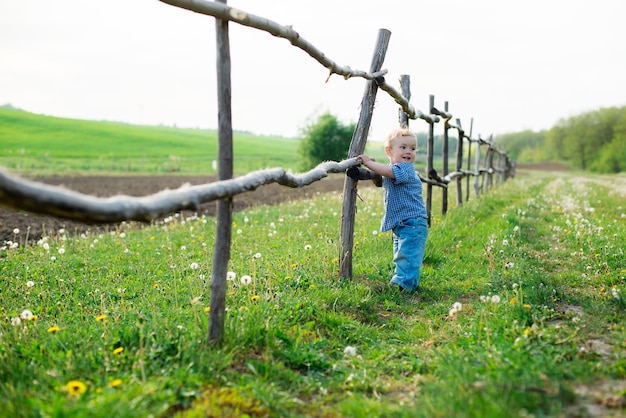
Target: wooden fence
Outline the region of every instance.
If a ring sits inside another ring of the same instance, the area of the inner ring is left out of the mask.
[[[219,182],[195,186],[184,186],[175,190],[164,190],[153,195],[142,197],[116,196],[109,198],[98,198],[24,179],[0,169],[0,202],[6,206],[69,219],[102,223],[113,223],[125,220],[150,221],[165,215],[187,209],[197,210],[200,204],[217,200],[217,223],[211,281],[211,293],[208,338],[210,343],[219,342],[223,338],[224,325],[227,265],[230,258],[232,223],[232,197],[270,183],[277,183],[291,187],[301,187],[322,179],[330,173],[341,173],[359,166],[361,161],[356,157],[364,152],[378,89],[385,91],[400,107],[400,124],[408,125],[409,120],[424,120],[429,126],[427,153],[427,177],[422,177],[422,181],[427,184],[425,199],[430,223],[433,187],[440,187],[443,194],[442,213],[446,213],[448,206],[448,185],[455,181],[458,206],[463,202],[462,179],[466,179],[466,201],[470,196],[470,178],[474,177],[474,190],[476,195],[487,191],[495,184],[505,180],[514,174],[514,165],[505,152],[497,150],[492,142],[473,138],[463,130],[459,118],[453,125],[446,101],[443,112],[434,107],[434,96],[430,96],[430,108],[427,114],[415,109],[410,103],[409,75],[402,76],[400,81],[402,93],[387,83],[384,77],[388,72],[382,68],[391,33],[385,29],[380,29],[370,70],[366,72],[337,65],[290,27],[282,26],[270,20],[227,6],[225,1],[187,0],[159,0],[165,3],[216,18],[218,101],[218,172]],[[336,73],[347,79],[357,77],[367,80],[359,115],[346,160],[339,162],[324,162],[306,173],[295,175],[278,168],[256,171],[233,179],[233,163],[230,66],[229,21],[262,30],[288,40],[329,70],[329,77]],[[352,278],[352,251],[358,179],[346,176],[343,197],[339,277]],[[443,156],[441,174],[434,167],[434,126],[443,121]],[[448,133],[454,128],[458,135],[455,171],[449,172]],[[467,166],[463,168],[464,150],[467,150]]]

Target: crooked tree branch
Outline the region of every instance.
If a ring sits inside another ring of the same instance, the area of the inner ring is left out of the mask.
[[[365,71],[352,69],[348,66],[340,66],[304,38],[290,26],[283,26],[269,19],[240,10],[219,2],[203,0],[158,0],[164,3],[205,15],[209,15],[222,20],[231,21],[249,27],[265,31],[275,36],[288,40],[293,45],[301,49],[330,71],[329,75],[336,74],[341,75],[346,79],[357,77],[375,81],[382,90],[388,93],[407,115],[411,119],[422,119],[429,123],[435,123],[439,121],[439,117],[435,115],[429,115],[415,109],[401,93],[387,83],[383,76],[387,73],[386,69],[372,74]]]
[[[105,198],[100,198],[76,192],[62,187],[49,185],[21,178],[0,168],[0,204],[17,209],[91,223],[115,223],[123,221],[137,221],[148,222],[166,215],[184,210],[199,210],[200,204],[254,190],[263,185],[275,183],[294,188],[305,186],[322,179],[330,173],[339,173],[362,163],[357,157],[338,162],[330,161],[320,164],[310,171],[299,174],[293,174],[280,167],[251,172],[243,176],[228,180],[200,185],[184,185],[177,189],[161,191],[151,195],[139,197],[121,195]]]

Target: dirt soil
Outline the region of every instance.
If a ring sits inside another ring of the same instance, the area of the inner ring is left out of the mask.
[[[215,182],[216,177],[190,176],[84,176],[66,177],[55,177],[35,178],[34,180],[53,185],[60,185],[75,191],[100,197],[107,197],[119,194],[138,196],[150,195],[166,188],[175,189],[186,183],[194,185]],[[28,241],[35,241],[46,235],[52,234],[62,228],[69,234],[79,234],[87,230],[94,231],[108,226],[96,226],[74,221],[20,211],[16,211],[2,206],[0,201],[0,245],[6,241],[23,241],[28,230]],[[333,174],[304,188],[291,188],[274,184],[261,186],[257,190],[234,196],[234,210],[238,211],[251,206],[268,204],[273,205],[286,201],[311,197],[319,193],[343,190],[345,176],[341,174]],[[569,169],[565,165],[557,163],[545,163],[543,164],[518,164],[518,170],[564,171]],[[209,202],[201,206],[200,215],[215,216],[216,202]],[[358,187],[374,187],[370,181],[361,181]],[[13,232],[17,228],[21,232],[17,238]]]
[[[79,177],[57,177],[35,178],[34,180],[53,185],[59,185],[75,191],[100,197],[107,197],[119,194],[138,196],[150,195],[164,189],[175,189],[186,183],[194,185],[215,182],[216,177],[183,176],[81,176]],[[79,234],[87,230],[95,231],[108,227],[90,225],[79,222],[15,210],[0,205],[0,245],[7,240],[19,242],[24,240],[28,230],[28,241],[35,241],[46,235],[55,233],[63,227],[68,234]],[[275,184],[262,186],[255,190],[235,196],[233,202],[235,212],[254,205],[277,204],[286,201],[311,197],[319,193],[343,190],[345,175],[331,175],[302,188],[291,188]],[[200,215],[214,216],[216,211],[216,201],[201,205]],[[19,236],[15,236],[13,231],[17,228],[20,232]],[[371,186],[370,182],[362,181],[363,185]]]

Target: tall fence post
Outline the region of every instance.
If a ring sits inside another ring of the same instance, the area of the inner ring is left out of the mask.
[[[431,173],[433,169],[434,145],[434,121],[428,121],[429,127],[427,142],[427,167],[426,172]],[[433,186],[431,183],[427,183],[427,188],[426,207],[428,219],[428,224],[430,227],[432,216],[431,212],[432,206],[432,196]],[[434,95],[429,95],[429,109],[434,109]]]
[[[468,146],[467,167],[468,175],[466,179],[466,201],[469,201],[470,193],[470,179],[469,172],[471,172],[471,165],[472,143],[472,138],[473,122],[473,118],[471,118],[470,121],[470,128],[468,138],[467,136],[468,142]]]
[[[458,117],[456,120],[458,136],[456,158],[456,172],[462,172],[463,156],[463,142],[465,134],[461,126],[461,122]],[[457,192],[457,205],[461,206],[463,201],[462,192],[462,177],[460,176],[456,178]]]
[[[400,75],[400,83],[402,94],[410,103],[411,92],[410,87],[410,75]],[[399,117],[400,127],[409,127],[409,123],[410,117],[399,107]]]
[[[341,250],[339,256],[339,273],[341,278],[352,279],[352,258],[354,238],[354,225],[356,208],[357,188],[358,180],[345,176],[344,184],[341,223]],[[361,112],[351,142],[348,153],[349,158],[356,157],[364,152],[373,112],[378,85],[376,80],[371,80],[366,83],[365,92],[361,102]],[[380,70],[384,61],[391,34],[390,30],[380,29],[378,35],[375,52],[371,62],[370,72],[374,73]]]
[[[481,173],[480,175],[481,148],[481,144],[482,140],[479,134],[479,138],[476,142],[477,145],[475,154],[474,175],[474,185],[475,195],[478,197],[480,194],[480,181]]]
[[[444,110],[445,114],[444,119],[444,130],[443,139],[442,154],[443,174],[444,178],[449,172],[448,154],[449,152],[449,139],[448,132],[449,128],[448,107],[448,101],[444,101]],[[447,187],[442,189],[442,214],[446,215],[448,207],[448,191]]]
[[[216,343],[222,340],[224,333],[227,265],[230,258],[230,252],[232,232],[232,197],[227,197],[217,201],[217,222],[211,281],[210,285],[211,291],[208,337],[209,343]],[[218,127],[218,175],[220,181],[233,178],[232,112],[231,107],[231,66],[229,37],[227,20],[216,19],[217,65]],[[226,3],[226,0],[217,0],[222,3]]]

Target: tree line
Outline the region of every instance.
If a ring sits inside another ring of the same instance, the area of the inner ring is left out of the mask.
[[[561,119],[550,130],[540,131],[525,131],[500,135],[495,139],[497,143],[502,145],[516,162],[540,162],[553,161],[564,162],[573,168],[601,173],[617,173],[626,171],[626,106],[604,108]]]

